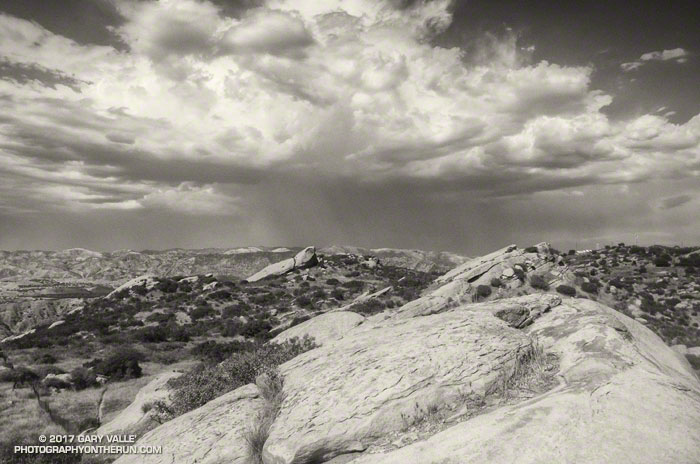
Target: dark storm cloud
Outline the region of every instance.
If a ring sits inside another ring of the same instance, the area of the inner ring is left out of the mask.
[[[33,245],[41,247],[154,248],[249,244],[346,244],[447,249],[475,255],[514,242],[525,245],[549,239],[561,248],[641,231],[650,239],[670,234],[687,239],[697,238],[697,222],[680,203],[698,187],[700,118],[669,121],[673,110],[680,117],[697,114],[697,90],[688,85],[696,60],[665,67],[663,50],[692,50],[685,29],[666,40],[626,43],[641,34],[630,24],[619,27],[620,40],[613,40],[602,18],[616,25],[627,21],[618,2],[567,6],[546,2],[463,2],[391,0],[379,6],[371,0],[314,2],[200,1],[118,1],[119,18],[83,25],[83,34],[104,32],[107,22],[125,45],[121,50],[90,45],[116,40],[65,34],[72,42],[12,16],[0,16],[0,38],[12,59],[0,84],[0,248]],[[620,63],[639,59],[650,50],[657,50],[635,74],[639,87],[620,68]],[[609,110],[625,91],[621,109]],[[659,21],[665,25],[669,14],[660,12]],[[32,232],[50,230],[50,237]]]
[[[65,74],[58,70],[52,70],[36,64],[19,63],[13,62],[0,56],[0,79],[20,84],[24,84],[31,81],[36,81],[49,88],[55,89],[57,84],[64,85],[69,87],[75,91],[80,93],[80,86],[88,83]]]
[[[81,44],[109,45],[121,50],[127,50],[126,44],[113,32],[113,28],[117,27],[124,23],[124,19],[115,7],[113,2],[108,0],[64,0],[56,1],[34,0],[4,0],[0,4],[0,11],[22,19],[34,21],[53,33],[72,39]]]

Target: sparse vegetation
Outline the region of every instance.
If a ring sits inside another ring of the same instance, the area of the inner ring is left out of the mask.
[[[576,295],[576,290],[575,288],[568,285],[561,285],[557,286],[556,291],[561,294],[564,295],[572,297]]]
[[[530,276],[529,281],[531,286],[536,289],[543,290],[545,291],[549,289],[549,286],[543,276],[536,274],[534,274]]]

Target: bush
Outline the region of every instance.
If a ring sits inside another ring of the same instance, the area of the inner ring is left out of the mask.
[[[230,318],[243,316],[250,310],[250,306],[247,303],[241,302],[234,305],[228,306],[222,310],[222,316],[226,318]]]
[[[541,275],[531,275],[529,280],[530,284],[533,288],[543,290],[547,290],[549,289],[549,285]]]
[[[34,361],[38,364],[54,364],[57,362],[57,358],[52,355],[53,354],[47,353],[39,353],[34,357]]]
[[[335,286],[339,284],[340,283],[338,279],[334,278],[330,278],[326,280],[326,284]]]
[[[693,368],[697,370],[700,370],[700,356],[690,354],[686,354],[685,356]]]
[[[191,350],[191,354],[198,359],[206,363],[217,364],[230,357],[233,353],[252,350],[255,346],[253,343],[247,342],[239,342],[219,343],[209,340],[198,344]]]
[[[491,295],[492,291],[490,286],[484,285],[480,285],[477,287],[476,294],[481,298],[485,298]]]
[[[312,301],[311,300],[308,296],[304,295],[301,295],[296,298],[296,304],[301,307],[308,307],[312,305]]]
[[[556,289],[557,292],[567,296],[572,296],[572,297],[576,295],[576,291],[573,287],[566,285],[559,285]]]
[[[142,370],[138,362],[144,359],[142,354],[134,350],[130,349],[123,349],[112,354],[106,359],[96,365],[95,370],[98,373],[108,377],[111,380],[124,380],[134,378],[139,378],[142,374]]]
[[[582,290],[588,293],[593,294],[597,294],[599,289],[598,285],[592,282],[584,282],[581,286]]]
[[[491,286],[495,288],[499,288],[503,285],[501,280],[498,278],[493,278],[490,283]]]
[[[370,315],[375,314],[381,312],[385,309],[385,304],[381,301],[375,298],[373,298],[356,304],[351,307],[351,311],[353,311],[365,315]]]
[[[353,280],[340,284],[344,287],[350,290],[357,291],[361,290],[364,286],[365,285],[363,281],[356,280]]]
[[[657,258],[654,260],[654,265],[658,267],[669,267],[671,263],[670,258],[671,257],[666,256],[662,256]]]
[[[344,300],[344,295],[342,291],[337,288],[332,290],[330,296],[338,301],[340,301]]]
[[[535,246],[530,246],[532,247],[528,247],[523,250],[527,253],[537,253],[538,251],[537,247]]]
[[[96,385],[97,383],[95,374],[93,370],[83,367],[76,367],[71,373],[71,382],[76,390],[82,390]]]
[[[164,327],[158,326],[149,326],[141,329],[135,332],[137,339],[146,343],[156,343],[163,342],[168,340],[168,335],[167,331]]]
[[[255,345],[254,350],[233,353],[228,359],[217,365],[211,365],[199,364],[183,375],[170,381],[169,386],[173,389],[171,408],[173,416],[177,416],[199,407],[215,398],[246,384],[253,383],[259,374],[270,371],[283,363],[316,346],[312,339],[305,336],[304,340],[292,339],[280,344],[274,343]]]

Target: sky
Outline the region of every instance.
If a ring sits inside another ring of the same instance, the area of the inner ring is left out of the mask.
[[[4,0],[0,5],[0,250],[86,248],[98,250],[227,247],[251,245],[346,245],[444,250],[475,256],[513,243],[526,246],[546,240],[563,250],[616,243],[700,245],[700,14],[691,1],[657,2],[606,2],[395,0],[74,0]]]

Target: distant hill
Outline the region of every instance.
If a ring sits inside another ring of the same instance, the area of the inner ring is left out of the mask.
[[[272,263],[291,257],[299,251],[302,247],[241,247],[226,249],[215,248],[199,249],[183,249],[99,252],[78,248],[59,251],[0,251],[0,281],[16,282],[26,279],[48,279],[62,281],[103,283],[116,286],[141,275],[150,274],[163,277],[212,273],[216,275],[225,275],[235,278],[244,278]],[[439,271],[443,272],[465,261],[465,257],[450,253],[395,249],[371,249],[343,246],[334,246],[319,250],[319,254],[342,254],[373,255],[392,265],[427,272]]]

